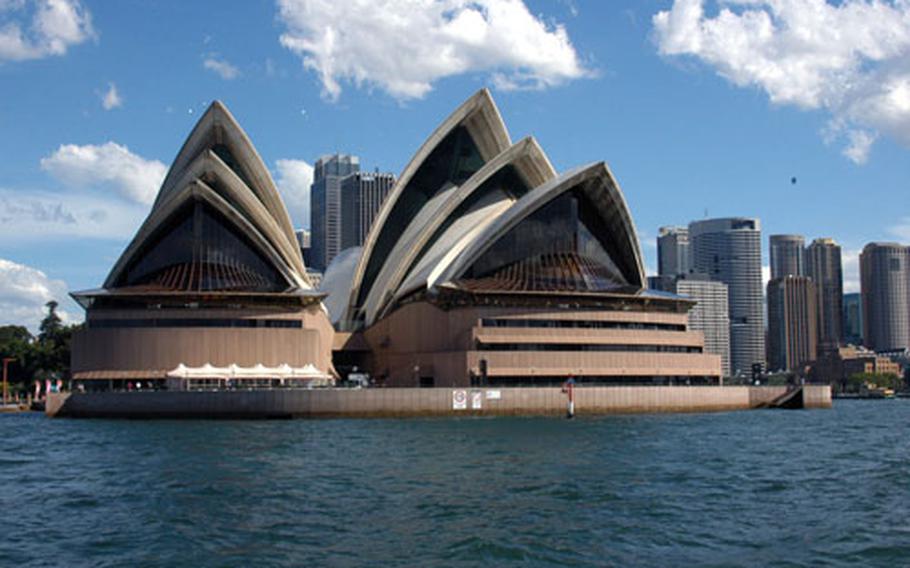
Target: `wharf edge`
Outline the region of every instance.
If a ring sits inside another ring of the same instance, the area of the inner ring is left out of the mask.
[[[329,389],[301,389],[237,391],[49,393],[46,406],[46,415],[60,417],[157,418],[320,418],[431,417],[566,415],[566,396],[559,387],[504,387],[436,388]],[[785,386],[609,386],[576,388],[576,415],[640,413],[732,411],[766,408],[789,391]],[[802,387],[803,408],[830,408],[833,402],[829,385],[807,385]],[[466,394],[466,404],[456,403],[459,393]]]

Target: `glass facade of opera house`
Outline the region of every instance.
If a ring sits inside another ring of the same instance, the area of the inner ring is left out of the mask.
[[[74,338],[73,377],[97,388],[119,388],[136,383],[171,388],[274,388],[325,385],[353,370],[367,371],[378,386],[557,385],[570,376],[582,384],[716,384],[720,379],[720,357],[705,353],[703,335],[687,328],[687,313],[693,303],[681,297],[646,291],[639,243],[625,199],[609,168],[602,161],[557,174],[533,137],[512,142],[489,92],[482,90],[467,100],[436,128],[405,168],[382,207],[355,262],[335,263],[326,269],[324,290],[315,290],[307,278],[287,213],[263,162],[226,108],[217,101],[199,122],[175,160],[151,212],[101,288],[72,294],[87,308],[86,326]]]

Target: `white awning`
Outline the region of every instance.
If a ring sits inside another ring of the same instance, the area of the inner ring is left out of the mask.
[[[252,367],[244,367],[233,364],[227,367],[216,367],[208,363],[200,367],[189,367],[181,363],[173,370],[167,373],[167,377],[184,379],[197,378],[220,379],[270,379],[274,378],[285,379],[332,379],[331,375],[318,369],[314,364],[308,364],[303,367],[292,367],[286,363],[275,367],[269,367],[259,364]]]

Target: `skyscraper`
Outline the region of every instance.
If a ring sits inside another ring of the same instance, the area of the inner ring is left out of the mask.
[[[298,246],[302,255],[305,266],[309,268],[311,263],[311,232],[304,229],[295,230],[295,235],[297,239]]]
[[[856,345],[863,345],[862,297],[860,293],[848,293],[843,296],[843,311],[844,315],[843,326],[844,341],[849,344]]]
[[[864,248],[860,256],[860,263],[862,298],[863,337],[866,346],[876,351],[896,350],[910,348],[910,248],[896,243],[869,243]]]
[[[660,276],[674,276],[689,273],[689,240],[688,229],[684,227],[665,226],[660,228],[657,240],[658,272]]]
[[[770,246],[771,279],[782,278],[788,276],[805,276],[804,249],[804,237],[800,235],[771,235],[769,240]]]
[[[724,283],[710,280],[705,275],[697,274],[652,277],[648,279],[651,288],[689,297],[698,303],[688,312],[689,329],[700,331],[704,334],[704,352],[720,355],[723,376],[727,377],[731,375],[730,358],[730,329],[728,295],[727,287]]]
[[[362,245],[368,233],[373,221],[385,198],[391,190],[395,180],[394,175],[389,173],[366,173],[358,172],[343,178],[341,184],[341,250]]]
[[[341,249],[341,179],[359,170],[359,157],[351,155],[336,154],[318,158],[314,166],[314,180],[311,186],[311,250],[313,269],[324,270]]]
[[[832,238],[818,238],[813,241],[806,250],[805,266],[807,275],[812,279],[816,286],[818,343],[821,350],[835,349],[844,339],[843,328],[843,281],[841,257],[841,248]]]
[[[801,365],[815,360],[817,351],[817,321],[816,286],[808,276],[786,276],[770,280],[767,287],[768,319],[769,369],[790,371],[798,369]]]
[[[725,283],[728,288],[730,326],[731,364],[734,373],[750,374],[753,363],[765,363],[765,351],[761,265],[761,236],[759,219],[750,218],[722,218],[692,222],[689,226],[689,235],[692,271],[705,274],[712,280]]]

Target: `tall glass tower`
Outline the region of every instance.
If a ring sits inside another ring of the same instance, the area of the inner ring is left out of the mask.
[[[731,364],[733,373],[750,374],[753,364],[765,362],[765,344],[761,263],[761,241],[760,220],[753,218],[721,218],[692,222],[689,226],[689,237],[692,271],[705,274],[711,279],[725,283],[728,288],[730,325]]]
[[[352,155],[337,154],[320,157],[314,165],[314,180],[311,186],[311,254],[312,268],[323,271],[340,251],[342,238],[341,209],[341,180],[350,174],[360,171],[359,158]]]
[[[832,238],[818,238],[813,241],[806,250],[806,273],[814,282],[817,292],[817,323],[819,350],[825,351],[837,348],[844,339],[843,324],[843,282],[841,248]]]
[[[860,256],[862,299],[863,338],[866,346],[877,351],[897,350],[910,348],[910,248],[896,243],[869,243],[864,248]]]
[[[805,269],[804,254],[805,241],[803,235],[771,235],[769,240],[770,246],[770,257],[771,279],[783,278],[789,276],[802,276],[806,275]]]

